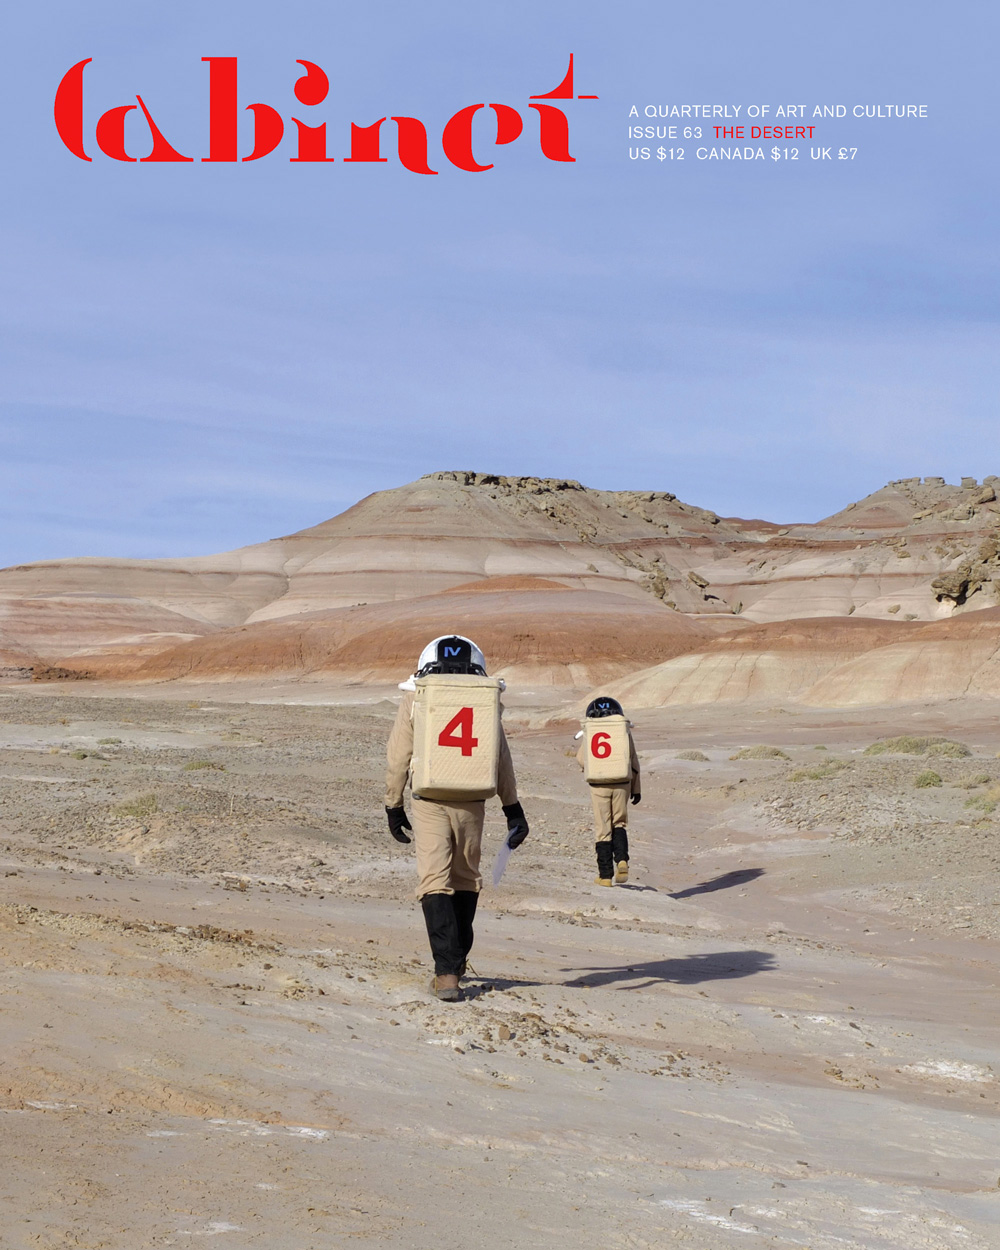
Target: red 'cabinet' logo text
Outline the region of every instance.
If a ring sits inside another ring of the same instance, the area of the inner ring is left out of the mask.
[[[253,147],[241,157],[238,136],[240,114],[237,57],[202,57],[209,68],[209,154],[200,160],[211,163],[261,160],[275,150],[285,134],[285,121],[271,105],[255,103],[244,106],[253,116]],[[178,151],[161,132],[143,98],[136,94],[137,104],[124,104],[105,111],[96,122],[93,138],[102,154],[117,161],[147,163],[194,162],[194,158]],[[439,172],[428,165],[428,132],[423,122],[413,116],[383,117],[366,126],[350,125],[349,154],[340,158],[346,163],[387,163],[381,151],[395,139],[395,151],[402,166],[416,174],[433,175]],[[503,103],[476,103],[458,110],[445,124],[440,137],[443,154],[453,166],[472,173],[493,169],[493,163],[481,163],[473,152],[473,119],[486,106],[496,115],[496,145],[510,144],[521,136],[525,123],[519,110]],[[65,147],[83,161],[93,160],[86,150],[84,130],[84,71],[93,58],[86,58],[66,72],[56,92],[54,107],[55,126]],[[559,162],[574,162],[569,150],[569,121],[564,109],[549,103],[529,103],[527,107],[538,114],[540,151],[546,159]],[[289,160],[300,163],[331,163],[338,158],[328,154],[327,123],[291,118],[297,130],[296,154]],[[295,98],[306,107],[322,104],[329,91],[329,78],[320,66],[307,60],[297,61],[306,71],[294,84]],[[139,158],[126,151],[126,116],[138,108],[145,119],[153,147]],[[595,100],[597,95],[574,96],[573,55],[562,83],[547,93],[529,96],[529,101]],[[392,122],[396,133],[382,134],[386,121]]]

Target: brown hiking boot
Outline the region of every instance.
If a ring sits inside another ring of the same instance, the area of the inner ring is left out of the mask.
[[[599,876],[594,879],[595,884],[608,887],[612,886],[613,882],[612,878],[604,878]]]
[[[443,974],[432,977],[430,984],[430,991],[440,1000],[450,1002],[461,1001],[462,995],[459,985],[459,978],[455,975]]]

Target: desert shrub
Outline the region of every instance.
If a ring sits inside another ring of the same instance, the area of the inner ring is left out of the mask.
[[[831,759],[820,763],[795,770],[789,776],[789,781],[818,780],[824,780],[835,776],[851,765],[847,762],[837,759]]]
[[[98,745],[120,745],[122,741],[120,738],[112,737],[106,737],[97,740]]]
[[[742,749],[730,757],[730,760],[765,759],[773,759],[790,760],[789,756],[779,748],[762,744]]]
[[[956,741],[944,740],[936,743],[932,742],[927,753],[930,757],[955,758],[965,758],[972,754],[970,748],[965,744]]]
[[[224,771],[224,765],[212,761],[202,760],[194,760],[184,764],[183,771],[189,771],[209,769]]]
[[[676,758],[680,760],[684,760],[702,762],[708,762],[708,757],[702,752],[698,750],[686,750],[677,754]]]
[[[964,806],[968,808],[976,809],[988,814],[994,812],[1000,803],[1000,786],[995,786],[983,794],[971,797],[965,801]]]
[[[966,774],[959,778],[953,783],[957,788],[972,789],[978,786],[989,784],[991,778],[989,774],[983,773],[976,774]]]
[[[890,753],[923,754],[928,744],[928,739],[905,735],[894,738],[880,740],[869,745],[864,751],[864,755],[878,755]]]
[[[821,751],[827,751],[828,747],[823,744],[814,746],[814,750]]]
[[[871,744],[865,750],[865,755],[898,754],[927,755],[933,757],[960,758],[969,757],[973,753],[965,744],[949,740],[942,737],[920,737],[909,735],[902,735],[897,737],[881,740]]]
[[[942,779],[939,774],[931,770],[923,770],[916,778],[914,784],[918,788],[938,787],[942,785]]]
[[[115,815],[143,819],[150,817],[158,811],[158,801],[155,793],[147,793],[126,801],[116,806],[113,810]]]
[[[88,758],[89,753],[81,749],[71,751],[71,757],[78,760],[82,760]]]

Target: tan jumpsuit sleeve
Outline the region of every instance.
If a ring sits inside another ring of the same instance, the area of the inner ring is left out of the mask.
[[[500,745],[499,750],[497,792],[503,807],[510,806],[518,801],[517,788],[512,761],[506,736],[501,725],[500,732]]]
[[[390,808],[402,806],[404,790],[408,779],[409,769],[413,748],[413,726],[412,719],[413,693],[405,691],[387,745],[387,756],[385,806]]]
[[[576,760],[583,771],[585,768],[585,751],[587,740],[585,733],[576,754]]]
[[[641,795],[640,768],[639,760],[631,732],[629,731],[630,766],[631,768],[631,782],[630,793],[632,796]]]

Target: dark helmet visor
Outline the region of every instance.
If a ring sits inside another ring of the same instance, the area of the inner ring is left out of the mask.
[[[586,718],[591,719],[610,716],[619,716],[624,715],[622,707],[615,699],[605,696],[601,696],[591,701],[586,710]]]
[[[430,674],[468,674],[485,676],[485,671],[481,665],[473,662],[471,646],[467,639],[456,636],[441,638],[437,645],[435,658],[418,670],[416,676],[421,677]]]

